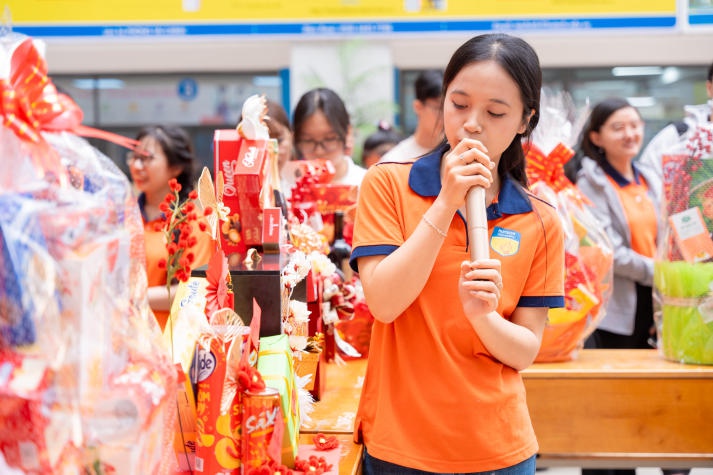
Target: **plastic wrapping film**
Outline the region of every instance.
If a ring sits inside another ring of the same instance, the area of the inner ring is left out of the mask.
[[[576,140],[586,110],[575,112],[567,95],[543,94],[541,119],[532,142],[525,145],[528,181],[532,192],[555,207],[560,218],[565,233],[565,308],[550,309],[540,350],[536,358],[536,362],[565,361],[575,358],[577,352],[605,314],[606,303],[610,295],[613,276],[613,250],[607,235],[590,210],[588,201],[564,174],[563,166],[575,155],[569,145]]]
[[[659,350],[665,358],[684,363],[713,364],[713,239],[713,131],[713,123],[706,123],[690,130],[678,144],[664,152],[662,159],[664,196],[662,210],[665,231],[660,243],[654,268],[654,301]]]
[[[176,372],[147,303],[143,224],[128,179],[112,162],[73,132],[80,129],[81,111],[68,97],[58,94],[47,74],[46,65],[28,38],[16,35],[12,46],[5,38],[0,58],[9,74],[0,78],[2,97],[0,136],[0,213],[0,283],[0,399],[0,450],[7,466],[28,474],[80,473],[168,473],[175,463],[170,449],[175,417]]]

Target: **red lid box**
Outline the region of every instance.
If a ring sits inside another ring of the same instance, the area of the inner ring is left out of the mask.
[[[264,187],[270,187],[270,167],[271,149],[270,140],[252,140],[243,138],[235,129],[221,129],[214,132],[214,164],[216,172],[221,170],[224,179],[223,204],[230,209],[229,219],[221,224],[221,238],[226,255],[237,252],[244,255],[247,247],[262,245],[262,202],[272,199],[272,192]]]

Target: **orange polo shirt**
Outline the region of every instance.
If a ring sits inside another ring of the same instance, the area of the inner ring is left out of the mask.
[[[651,258],[655,257],[656,249],[656,242],[658,229],[657,216],[654,204],[648,194],[649,188],[644,178],[638,172],[636,167],[632,165],[634,172],[634,181],[629,181],[607,162],[602,165],[609,181],[617,194],[629,226],[631,241],[631,249],[639,254]]]
[[[140,195],[138,203],[141,210],[144,224],[144,233],[146,256],[146,263],[147,283],[149,287],[158,286],[166,286],[167,276],[166,269],[159,268],[158,263],[161,259],[168,259],[167,245],[163,231],[156,231],[155,226],[159,219],[148,222],[143,210],[144,196]],[[216,248],[215,242],[209,234],[200,230],[194,225],[193,235],[197,238],[197,244],[190,249],[195,255],[195,263],[192,267],[196,268],[208,263]],[[163,330],[170,312],[154,310],[154,315],[162,330]]]
[[[467,228],[463,215],[455,214],[428,280],[419,297],[392,323],[374,322],[368,365],[355,424],[355,441],[363,440],[370,454],[379,459],[422,470],[438,472],[475,472],[498,469],[517,464],[535,454],[538,447],[526,404],[525,389],[519,372],[497,361],[484,346],[465,317],[458,295],[458,281],[461,261],[469,260]],[[508,319],[516,307],[562,307],[564,266],[563,231],[554,208],[528,193],[512,180],[505,178],[498,199],[488,210],[491,257],[501,259],[504,289],[497,312]],[[360,257],[389,254],[398,248],[414,230],[440,190],[440,150],[411,163],[383,163],[370,168],[361,186],[357,209],[351,262],[354,269]]]

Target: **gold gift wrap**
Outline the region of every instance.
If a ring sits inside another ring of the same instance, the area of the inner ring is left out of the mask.
[[[311,374],[311,377],[304,388],[309,391],[314,389],[316,374],[319,361],[321,355],[321,351],[315,352],[309,352],[301,350],[295,352],[293,357],[296,375],[301,378]]]

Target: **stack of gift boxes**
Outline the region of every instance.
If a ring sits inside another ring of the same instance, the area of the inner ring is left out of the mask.
[[[221,253],[225,255],[232,294],[232,316],[226,320],[223,313],[209,315],[205,307],[210,285],[210,267],[194,269],[188,282],[180,284],[164,335],[166,343],[173,348],[174,362],[181,366],[185,375],[178,389],[180,424],[176,429],[174,446],[179,472],[223,474],[241,473],[278,463],[292,469],[296,462],[300,421],[300,391],[310,392],[313,399],[319,399],[325,386],[324,364],[326,360],[322,299],[324,277],[319,269],[328,268],[326,253],[294,245],[288,237],[288,220],[281,207],[275,206],[276,161],[276,142],[270,139],[245,137],[238,129],[214,131],[214,170],[223,177],[214,181],[217,188],[223,182],[223,190],[215,189],[225,208],[218,226]],[[279,397],[278,416],[270,402],[270,387]],[[250,387],[249,377],[259,378],[268,389]],[[279,457],[271,456],[269,448],[279,447]]]

